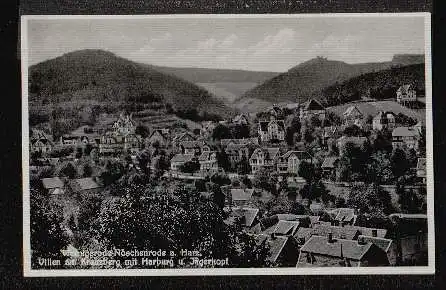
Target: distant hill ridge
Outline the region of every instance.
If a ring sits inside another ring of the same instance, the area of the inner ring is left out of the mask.
[[[235,113],[234,111],[204,89],[192,83],[175,76],[161,72],[147,65],[137,63],[118,56],[108,51],[87,49],[71,52],[56,58],[45,61],[29,67],[30,101],[64,101],[91,100],[102,102],[132,102],[149,103],[153,102],[168,103],[175,109],[195,109],[209,113],[217,113],[222,115]]]
[[[333,85],[364,74],[371,73],[402,66],[424,62],[424,55],[396,55],[393,60],[389,62],[350,64],[340,61],[329,60],[322,57],[315,58],[302,63],[292,68],[286,72],[278,75],[268,80],[256,87],[243,94],[235,103],[237,108],[246,112],[260,109],[255,107],[255,103],[260,103],[264,106],[274,103],[289,102],[303,102],[321,93],[325,88]]]

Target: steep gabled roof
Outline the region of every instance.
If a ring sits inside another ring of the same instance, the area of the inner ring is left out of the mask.
[[[348,228],[349,228],[353,230],[358,230],[361,236],[362,235],[369,236],[373,236],[373,231],[376,230],[377,237],[382,238],[384,238],[385,237],[387,233],[387,229],[377,228],[372,228],[356,226],[346,225],[343,227]]]
[[[343,114],[344,117],[348,117],[353,115],[354,116],[363,116],[363,113],[359,110],[357,106],[351,106],[346,109],[346,110]]]
[[[269,244],[269,255],[267,259],[268,261],[272,262],[276,262],[283,250],[289,238],[290,237],[284,236],[277,236],[273,237],[266,235],[261,234],[256,237],[256,241],[258,245],[262,244],[264,242]]]
[[[318,101],[314,99],[312,99],[307,101],[302,104],[303,109],[307,111],[310,110],[325,110],[324,106]]]
[[[359,230],[352,228],[328,225],[315,224],[314,226],[313,224],[313,235],[326,236],[330,233],[332,233],[334,237],[339,238],[343,238],[347,239],[352,240],[360,234]]]
[[[344,239],[336,239],[332,242],[328,242],[328,237],[322,236],[313,235],[301,248],[301,252],[304,252],[329,256],[339,258],[346,258],[358,261],[360,261],[363,257],[371,248],[375,244],[369,243],[360,244],[356,241]]]
[[[359,239],[363,239],[366,242],[372,243],[379,247],[380,248],[385,252],[387,253],[388,252],[393,241],[390,239],[383,238],[379,237],[374,237],[365,235],[361,235],[357,238]]]
[[[50,189],[61,188],[64,186],[64,182],[58,177],[53,177],[49,178],[45,178],[41,179],[43,185],[45,189]]]
[[[259,209],[257,208],[241,207],[235,207],[233,208],[232,209],[232,215],[233,215],[245,218],[244,219],[244,225],[248,227],[251,227],[256,217],[259,212]]]
[[[311,159],[311,156],[308,152],[304,151],[293,150],[289,150],[284,154],[280,157],[288,159],[291,155],[295,155],[299,158],[297,159],[304,160]]]
[[[82,191],[83,190],[87,190],[96,189],[101,187],[93,178],[87,177],[88,178],[83,178],[71,180],[71,188],[72,188],[74,192]]]
[[[397,92],[404,93],[408,93],[409,90],[412,89],[412,85],[411,84],[408,84],[400,86],[398,90],[397,91]]]
[[[251,199],[254,191],[254,189],[250,189],[246,188],[247,189],[236,188],[232,188],[230,191],[232,198],[233,201],[247,201]]]

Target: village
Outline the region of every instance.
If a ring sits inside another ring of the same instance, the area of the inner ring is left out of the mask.
[[[255,114],[239,114],[230,119],[200,122],[201,128],[190,129],[186,126],[166,127],[149,126],[142,129],[132,111],[104,116],[112,120],[107,126],[85,125],[56,139],[50,132],[30,127],[30,161],[31,189],[42,191],[48,197],[57,196],[61,201],[75,195],[107,195],[124,174],[131,172],[155,181],[160,186],[167,184],[181,184],[200,192],[201,197],[210,199],[220,190],[224,197],[222,204],[226,224],[238,224],[241,230],[254,237],[258,244],[269,245],[268,263],[284,267],[346,267],[423,265],[427,263],[426,166],[425,122],[388,110],[379,110],[373,115],[367,114],[356,102],[345,104],[339,115],[314,98],[302,103],[277,104]],[[395,93],[394,103],[409,109],[417,100],[417,92],[408,84],[403,84]],[[210,180],[219,186],[218,190],[208,184]],[[74,231],[73,227],[65,225],[66,232]]]

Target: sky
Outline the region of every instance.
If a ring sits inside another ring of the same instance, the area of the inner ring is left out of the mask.
[[[103,19],[29,19],[27,26],[27,45],[29,65],[53,58],[72,51],[83,49],[103,49],[137,62],[163,66],[217,68],[283,72],[298,64],[318,56],[350,63],[379,62],[391,60],[394,54],[423,54],[425,45],[424,36],[425,32],[424,17],[416,16],[391,16],[325,17],[245,18],[224,18],[220,17],[192,18],[171,18]]]

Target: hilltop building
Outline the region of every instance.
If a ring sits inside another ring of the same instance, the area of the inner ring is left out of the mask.
[[[417,99],[416,91],[412,85],[408,84],[400,86],[396,93],[397,97],[396,99],[398,103],[407,106],[405,105],[410,105],[418,100]]]

